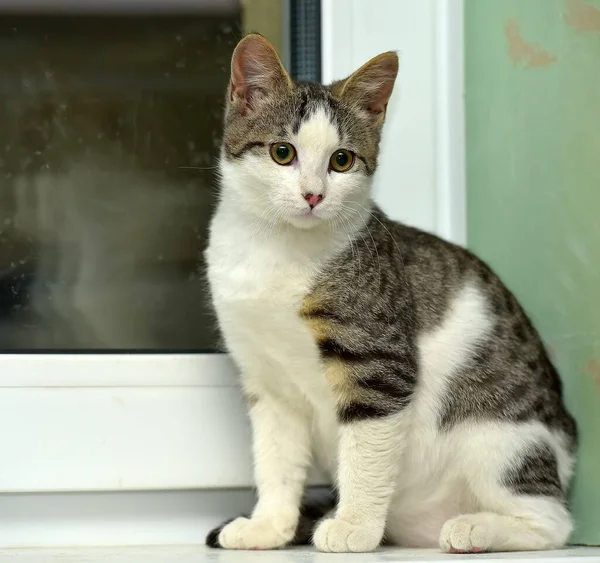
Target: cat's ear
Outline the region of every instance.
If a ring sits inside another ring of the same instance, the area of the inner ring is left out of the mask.
[[[253,33],[246,36],[239,42],[233,53],[231,65],[230,102],[239,109],[240,113],[245,114],[256,110],[263,101],[271,96],[282,93],[291,88],[291,79],[283,67],[279,58],[274,48],[262,35]]]
[[[394,52],[387,52],[374,57],[346,79],[332,86],[334,95],[343,99],[367,112],[377,122],[383,121],[387,105],[392,93],[399,66],[398,55]]]

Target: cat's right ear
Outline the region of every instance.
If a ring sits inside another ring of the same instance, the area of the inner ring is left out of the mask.
[[[240,41],[233,53],[231,65],[230,102],[243,115],[256,111],[263,101],[274,95],[280,94],[291,88],[291,79],[284,69],[278,56],[272,45],[261,34],[249,34]]]
[[[378,55],[369,61],[345,80],[332,84],[334,95],[338,96],[363,110],[375,122],[382,125],[388,102],[391,96],[398,71],[399,65],[398,55],[394,52],[389,52]]]

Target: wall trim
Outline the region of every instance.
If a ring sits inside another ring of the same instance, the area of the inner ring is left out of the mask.
[[[437,231],[440,236],[465,247],[467,242],[466,221],[466,161],[464,65],[464,0],[437,0],[436,9],[436,112],[437,132],[436,155]]]

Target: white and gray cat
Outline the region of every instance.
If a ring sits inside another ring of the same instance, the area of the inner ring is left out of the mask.
[[[221,191],[206,255],[213,302],[227,347],[239,368],[252,424],[258,502],[252,515],[228,522],[209,534],[208,544],[231,549],[272,549],[310,538],[318,550],[330,552],[362,552],[374,550],[383,542],[415,547],[440,546],[447,553],[547,549],[565,545],[573,527],[565,496],[573,470],[577,438],[576,425],[564,407],[560,380],[535,329],[513,295],[484,263],[468,252],[434,236],[389,220],[370,200],[382,126],[398,69],[398,56],[390,51],[374,58],[345,80],[326,86],[292,81],[272,47],[261,35],[250,34],[239,43],[233,55],[220,166]],[[322,511],[301,505],[306,477],[313,458],[329,474],[337,490],[336,507],[319,522]],[[307,532],[306,519],[315,520],[315,529]]]

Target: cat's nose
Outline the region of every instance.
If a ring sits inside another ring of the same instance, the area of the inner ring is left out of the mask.
[[[322,201],[324,196],[320,194],[306,193],[305,195],[304,193],[304,198],[308,203],[311,209],[315,207]]]

